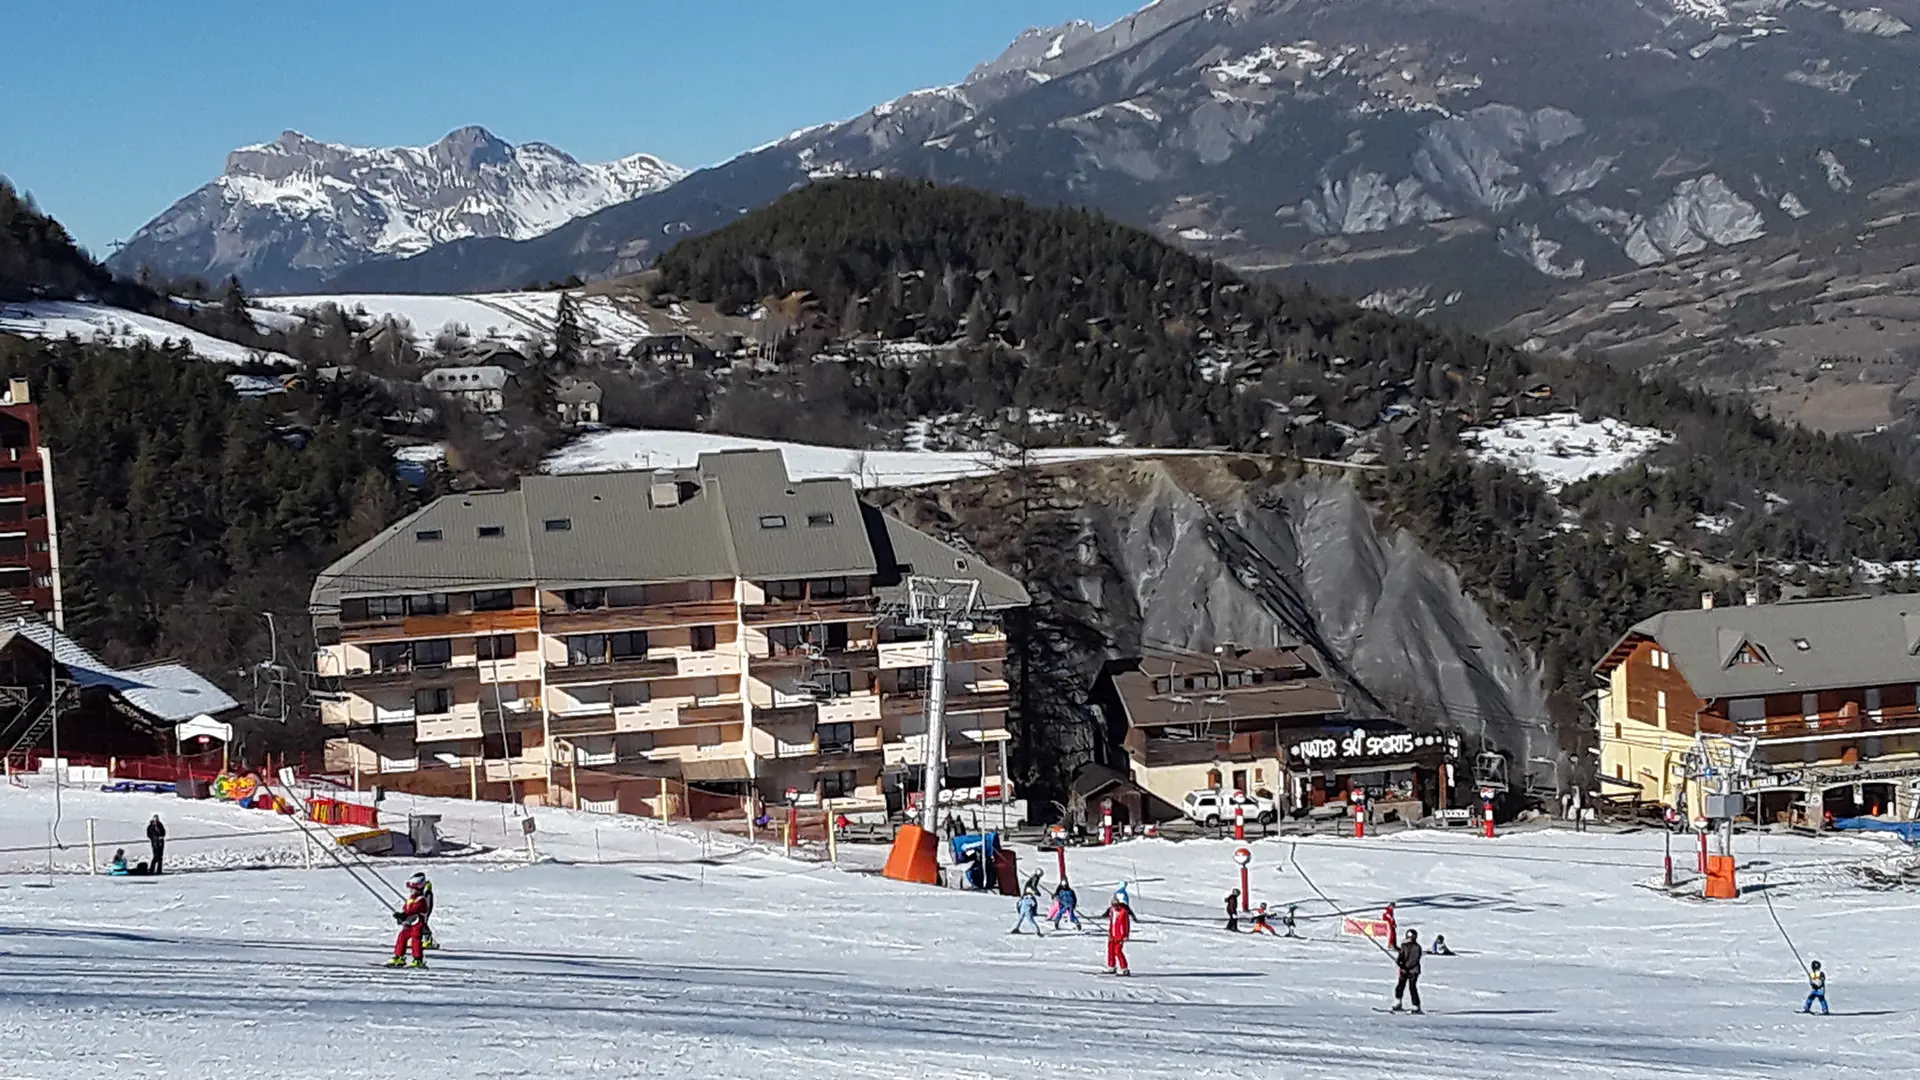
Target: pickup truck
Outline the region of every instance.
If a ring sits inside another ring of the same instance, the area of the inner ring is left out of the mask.
[[[1196,790],[1186,795],[1181,807],[1183,815],[1190,820],[1211,827],[1233,820],[1236,805],[1242,808],[1245,819],[1263,825],[1272,825],[1278,818],[1277,806],[1271,799],[1223,791]]]

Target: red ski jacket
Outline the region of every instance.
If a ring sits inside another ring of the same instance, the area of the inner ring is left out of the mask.
[[[407,901],[401,913],[408,924],[426,917],[430,912],[431,906],[431,899],[429,895],[423,892],[415,892]]]
[[[1130,938],[1132,917],[1130,910],[1127,906],[1116,903],[1110,909],[1109,937],[1111,941],[1124,942]]]

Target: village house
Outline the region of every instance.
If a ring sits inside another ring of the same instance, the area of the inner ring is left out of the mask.
[[[422,376],[422,385],[432,391],[461,399],[478,412],[495,415],[505,409],[505,388],[516,379],[512,371],[498,365],[477,365],[471,366],[435,368]]]
[[[554,394],[556,414],[561,423],[571,425],[587,425],[601,423],[601,412],[602,388],[595,382],[572,375],[565,375],[557,381]]]
[[[1826,817],[1893,816],[1909,820],[1920,808],[1920,707],[1920,597],[1908,595],[1807,600],[1729,607],[1713,607],[1709,594],[1700,609],[1665,611],[1631,627],[1593,671],[1598,679],[1600,768],[1603,787],[1628,800],[1677,806],[1690,816],[1704,813],[1702,784],[1687,788],[1688,761],[1704,750],[1722,766],[1739,763],[1755,820],[1818,823]]]

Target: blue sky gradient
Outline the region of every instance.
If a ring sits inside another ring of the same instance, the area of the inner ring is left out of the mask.
[[[544,141],[588,162],[644,151],[690,167],[711,164],[802,127],[846,117],[917,87],[956,82],[1027,28],[1081,18],[1103,26],[1139,7],[1145,0],[839,0],[810,4],[761,0],[571,0],[547,5],[489,0],[209,0],[180,4],[133,0],[24,0],[7,11],[8,37],[0,78],[0,170],[100,256],[178,198],[219,174],[226,151],[295,129],[322,140],[359,145],[423,145],[464,124],[480,124],[511,142]]]

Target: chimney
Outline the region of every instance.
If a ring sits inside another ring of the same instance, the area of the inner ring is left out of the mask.
[[[1701,592],[1700,605],[1703,610],[1711,610],[1714,606],[1714,595],[1710,590]]]
[[[30,403],[30,392],[28,380],[22,378],[12,378],[9,383],[7,403],[17,405]]]
[[[658,470],[653,473],[649,493],[649,503],[655,509],[669,508],[680,504],[680,492],[678,479],[671,470]]]

